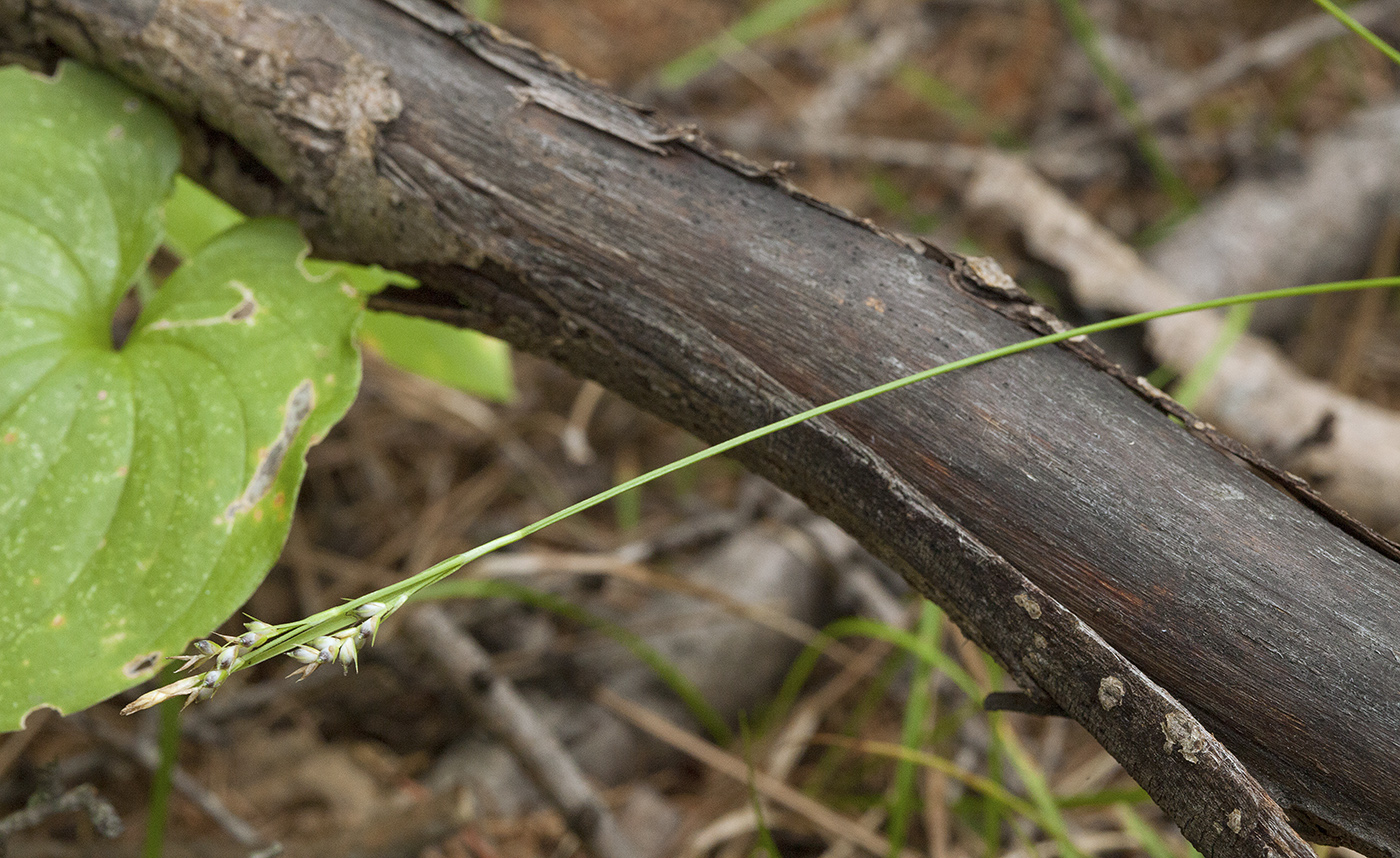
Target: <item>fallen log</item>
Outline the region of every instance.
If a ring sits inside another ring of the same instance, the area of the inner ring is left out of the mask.
[[[420,278],[424,288],[381,296],[380,305],[480,328],[550,358],[711,441],[916,370],[1029,337],[1029,326],[1054,324],[990,266],[885,233],[796,191],[775,171],[746,163],[610,95],[525,45],[421,0],[166,0],[0,0],[0,45],[41,57],[60,51],[103,66],[165,102],[186,121],[188,171],[251,213],[285,213],[300,220],[320,254],[393,266]],[[1319,504],[1304,490],[1078,344],[999,360],[849,408],[741,449],[735,456],[837,521],[947,611],[1006,666],[1039,705],[1072,715],[1101,740],[1206,855],[1309,855],[1283,818],[1309,838],[1400,858],[1400,570],[1391,547]]]

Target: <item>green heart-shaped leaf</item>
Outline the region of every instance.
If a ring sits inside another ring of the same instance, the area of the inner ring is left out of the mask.
[[[67,64],[53,80],[0,68],[0,730],[18,728],[25,713],[42,704],[73,712],[149,677],[191,638],[206,635],[244,601],[274,562],[287,533],[307,449],[345,412],[356,393],[360,365],[352,338],[362,310],[351,289],[310,277],[300,264],[306,248],[294,226],[276,221],[249,221],[213,240],[155,291],[120,350],[113,345],[113,313],[160,239],[159,205],[169,191],[180,152],[175,131],[157,107],[98,72]]]

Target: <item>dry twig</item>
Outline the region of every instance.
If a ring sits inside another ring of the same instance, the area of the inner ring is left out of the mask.
[[[123,830],[122,821],[110,803],[100,796],[91,784],[82,784],[52,798],[36,802],[0,820],[0,853],[4,850],[4,841],[18,832],[37,826],[49,817],[58,814],[79,811],[85,812],[97,832],[106,838],[116,838]]]
[[[217,794],[205,788],[184,768],[177,766],[172,771],[172,783],[176,791],[197,806],[237,842],[242,846],[250,848],[266,847],[270,843],[252,825],[231,811]],[[153,739],[138,739],[107,726],[96,718],[83,718],[83,726],[101,741],[139,763],[144,768],[153,771],[159,766],[159,751]]]
[[[851,840],[874,855],[890,855],[890,844],[885,838],[834,811],[784,782],[766,773],[752,770],[744,761],[683,729],[661,716],[605,688],[600,688],[595,696],[596,701],[645,732],[665,742],[722,774],[742,783],[750,783],[763,796],[791,810],[834,838]],[[907,849],[899,854],[905,858],[914,858],[915,853]]]
[[[1319,13],[1232,49],[1208,64],[1160,91],[1146,95],[1138,103],[1139,118],[1145,123],[1153,124],[1186,111],[1207,96],[1250,74],[1279,68],[1317,45],[1347,34],[1348,30],[1330,14]],[[1064,151],[1077,149],[1132,134],[1134,130],[1124,117],[1116,114],[1108,125],[1070,132],[1049,140],[1038,146],[1033,159],[1052,150]],[[1348,14],[1367,27],[1377,26],[1395,14],[1400,5],[1396,0],[1372,0],[1348,9]]]
[[[839,67],[829,76],[824,86],[810,97],[799,114],[799,127],[804,138],[817,138],[837,131],[846,125],[848,119],[870,92],[898,68],[908,54],[933,34],[933,28],[916,7],[907,7],[879,30],[866,52],[855,60]]]
[[[439,606],[428,605],[417,608],[404,624],[408,632],[434,659],[468,708],[496,738],[508,747],[530,778],[561,814],[569,827],[596,858],[629,858],[640,855],[623,833],[606,803],[597,795],[556,737],[543,725],[507,680],[493,672],[488,654],[474,640],[455,626]]]

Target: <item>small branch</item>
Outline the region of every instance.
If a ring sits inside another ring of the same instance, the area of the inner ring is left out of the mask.
[[[215,793],[205,788],[185,769],[176,766],[172,774],[172,784],[180,794],[196,805],[242,846],[250,848],[274,846],[250,824],[232,812]],[[101,741],[131,758],[150,771],[154,771],[159,762],[159,753],[154,740],[138,740],[108,726],[95,718],[85,718],[84,727]]]
[[[597,795],[556,737],[544,726],[507,680],[493,672],[489,655],[469,636],[456,627],[439,606],[425,605],[414,611],[405,623],[406,632],[433,657],[464,703],[490,733],[508,747],[532,781],[561,814],[569,828],[596,858],[631,858],[640,854],[623,832],[605,802]]]
[[[100,796],[91,784],[81,784],[56,797],[33,804],[0,820],[0,850],[3,850],[4,841],[18,832],[37,826],[50,816],[77,811],[85,811],[97,833],[109,839],[118,837],[123,832],[123,823],[113,806],[105,799]]]
[[[967,205],[1006,220],[1022,233],[1033,254],[1064,269],[1080,305],[1115,312],[1142,312],[1215,296],[1200,289],[1184,289],[1149,267],[1134,251],[1043,178],[1022,158],[955,144],[840,134],[803,138],[738,121],[722,127],[721,134],[732,146],[793,156],[804,154],[927,170],[964,192]],[[1284,467],[1325,478],[1327,498],[1386,534],[1400,523],[1400,496],[1388,489],[1400,481],[1400,416],[1303,375],[1272,345],[1248,335],[1236,343],[1205,393],[1198,410],[1245,444],[1281,459]],[[1306,237],[1288,228],[1289,241],[1278,241],[1277,221],[1302,191],[1280,189],[1277,200],[1258,207],[1259,229],[1275,227],[1267,236],[1256,231],[1247,242],[1224,240],[1227,220],[1231,236],[1241,228],[1240,220],[1206,214],[1212,222],[1187,223],[1170,244],[1183,249],[1157,267],[1175,271],[1198,271],[1221,256],[1234,259],[1233,269],[1275,274],[1274,266],[1256,256],[1312,253],[1328,218],[1296,218]],[[1218,316],[1196,314],[1151,322],[1148,342],[1156,358],[1181,374],[1189,371],[1217,342],[1221,322]],[[1386,159],[1372,157],[1363,168],[1350,152],[1358,147],[1344,140],[1327,150],[1349,148],[1332,156],[1338,163],[1309,182],[1320,194],[1345,192],[1349,199],[1361,196],[1362,168],[1367,188],[1381,184],[1370,176],[1385,169]],[[1181,240],[1186,231],[1214,233],[1215,244]],[[1275,278],[1233,284],[1242,291],[1277,282]],[[1379,113],[1373,121],[1389,123],[1388,113]],[[1246,196],[1260,197],[1259,189],[1245,189]],[[1340,168],[1355,178],[1350,182],[1338,174]]]
[[[1347,34],[1346,28],[1330,14],[1320,13],[1273,32],[1257,40],[1237,46],[1178,82],[1140,100],[1139,111],[1141,122],[1154,124],[1188,110],[1202,99],[1249,74],[1278,68],[1318,45]],[[1065,134],[1036,147],[1039,154],[1049,150],[1073,150],[1133,134],[1130,124],[1120,116],[1116,116],[1109,125]],[[1350,9],[1350,14],[1359,22],[1370,28],[1383,23],[1400,8],[1396,0],[1373,0]]]
[[[605,688],[600,688],[596,694],[597,702],[638,728],[683,752],[714,770],[741,783],[752,783],[754,788],[765,797],[788,808],[834,838],[851,840],[874,855],[890,855],[890,844],[886,839],[836,812],[777,778],[753,769],[741,759],[690,733],[658,714]],[[897,854],[913,858],[914,852],[906,850]]]
[[[800,133],[805,138],[818,138],[836,132],[846,125],[849,117],[867,97],[869,91],[897,70],[908,54],[933,35],[933,28],[918,11],[906,9],[881,28],[865,53],[855,60],[839,67],[830,75],[824,86],[811,97],[800,113],[799,120]]]

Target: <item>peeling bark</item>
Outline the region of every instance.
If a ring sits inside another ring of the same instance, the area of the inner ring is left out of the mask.
[[[417,0],[166,0],[0,0],[0,41],[42,55],[49,45],[109,68],[187,117],[187,169],[249,211],[297,216],[321,253],[398,267],[422,279],[423,289],[385,295],[383,305],[483,329],[544,355],[708,439],[719,439],[914,370],[1026,338],[1027,328],[983,303],[999,290],[995,271],[878,230],[795,191],[776,172],[743,162],[605,93],[519,42]],[[1379,856],[1400,856],[1400,668],[1400,571],[1394,561],[1180,426],[1082,354],[1057,348],[988,364],[852,407],[749,446],[736,457],[832,517],[942,606],[1036,698],[1076,717],[1115,755],[1207,856],[1309,855],[1282,815],[1311,837],[1344,843]]]

